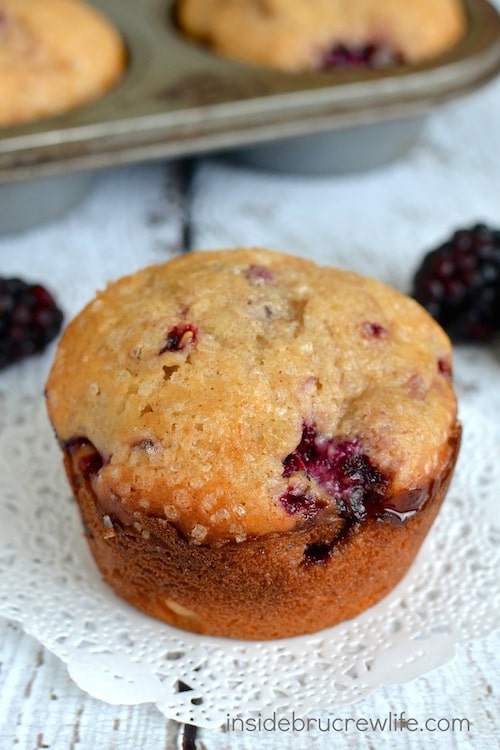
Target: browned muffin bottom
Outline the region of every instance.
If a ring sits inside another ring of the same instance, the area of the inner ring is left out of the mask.
[[[457,423],[450,436],[448,459],[441,474],[420,495],[421,508],[404,523],[396,514],[383,520],[374,517],[359,521],[352,517],[318,520],[298,530],[214,546],[193,545],[168,520],[125,509],[118,500],[97,500],[89,478],[98,467],[99,460],[89,443],[80,442],[65,449],[65,464],[80,510],[89,546],[104,578],[117,594],[141,610],[167,623],[193,632],[244,639],[276,639],[315,632],[354,617],[378,602],[394,588],[408,571],[440,508],[449,486],[459,447],[461,430]],[[411,507],[412,499],[410,493],[396,501],[400,508]]]
[[[179,0],[177,7],[178,25],[187,36],[210,47],[215,53],[237,60],[292,72],[366,67],[379,68],[422,61],[439,55],[463,37],[466,25],[464,8],[460,0],[407,0],[403,3],[398,0],[307,0]]]

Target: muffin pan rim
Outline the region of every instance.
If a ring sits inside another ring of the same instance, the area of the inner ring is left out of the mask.
[[[168,157],[194,155],[208,151],[253,146],[278,138],[299,136],[426,115],[435,105],[467,92],[500,73],[500,13],[486,0],[464,0],[470,21],[464,39],[434,60],[384,71],[290,74],[228,60],[185,38],[169,22],[176,0],[145,0],[139,5],[118,0],[91,0],[118,27],[130,52],[130,67],[120,82],[104,96],[67,114],[0,130],[0,183]]]

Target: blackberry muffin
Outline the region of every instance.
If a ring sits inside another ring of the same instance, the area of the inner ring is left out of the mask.
[[[125,66],[125,49],[119,33],[98,11],[79,0],[0,0],[0,126],[12,125],[65,112],[102,95],[120,79]]]
[[[273,639],[316,631],[357,615],[387,594],[407,572],[443,501],[456,460],[461,435],[451,377],[451,348],[446,334],[419,304],[375,280],[262,248],[188,253],[165,264],[145,268],[108,286],[70,324],[61,339],[46,387],[47,404],[92,553],[107,583],[136,607],[175,626],[202,633],[249,639]]]
[[[378,68],[396,64],[418,62],[438,55],[456,43],[466,30],[465,13],[461,0],[350,0],[252,0],[180,0],[177,5],[178,26],[190,37],[206,44],[219,54],[234,59],[291,72],[366,66]]]

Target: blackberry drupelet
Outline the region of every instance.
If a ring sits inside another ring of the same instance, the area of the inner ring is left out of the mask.
[[[60,331],[63,319],[63,315],[51,294],[41,285],[28,283],[18,278],[0,278],[0,369],[28,356],[42,351],[57,335]]]
[[[412,295],[442,326],[454,342],[489,342],[500,332],[500,231],[480,223],[472,227],[457,230],[450,239],[427,254],[424,258],[414,277]]]

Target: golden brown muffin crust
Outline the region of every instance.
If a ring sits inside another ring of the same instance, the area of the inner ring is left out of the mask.
[[[191,253],[163,265],[150,267],[110,285],[69,326],[61,342],[47,388],[49,414],[62,444],[84,439],[93,445],[104,463],[92,482],[98,498],[117,497],[127,508],[170,519],[185,536],[199,543],[214,543],[300,528],[313,509],[294,507],[294,495],[302,495],[317,508],[331,508],[331,488],[318,460],[317,474],[300,465],[300,450],[324,451],[330,445],[371,463],[382,476],[379,489],[392,499],[427,486],[448,454],[447,440],[456,418],[456,403],[450,379],[451,349],[446,335],[417,303],[374,280],[263,249]],[[168,349],[168,341],[177,335],[177,345]]]

